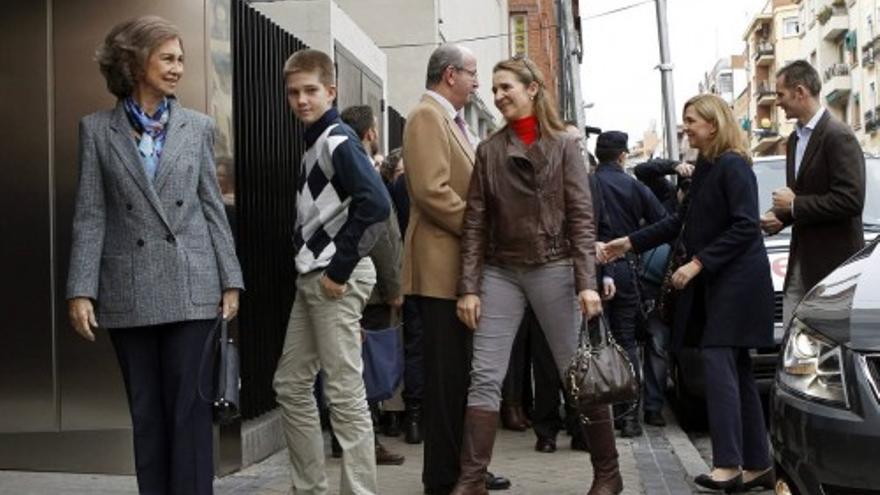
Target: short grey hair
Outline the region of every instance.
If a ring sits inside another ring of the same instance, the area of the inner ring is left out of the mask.
[[[178,39],[183,49],[183,43],[178,28],[163,18],[156,16],[143,16],[122,22],[113,27],[97,50],[95,58],[105,79],[109,91],[120,99],[130,96],[134,89],[138,78],[143,75],[150,54],[163,43],[172,39]]]
[[[464,52],[461,47],[453,44],[443,44],[434,50],[429,59],[426,78],[426,88],[430,89],[434,87],[442,81],[443,75],[447,67],[462,68],[464,63]]]

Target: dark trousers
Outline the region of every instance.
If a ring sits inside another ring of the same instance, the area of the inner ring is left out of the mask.
[[[706,398],[713,455],[713,467],[741,467],[747,470],[761,470],[770,467],[769,448],[762,407],[758,390],[753,377],[749,350],[745,348],[719,347],[707,347],[702,349],[702,357],[706,380]]]
[[[420,405],[423,399],[425,383],[423,347],[423,325],[414,297],[408,296],[404,298],[403,313],[404,343],[404,389],[401,396],[408,408]]]
[[[647,322],[648,327],[647,331],[648,337],[644,347],[644,391],[643,402],[645,411],[660,412],[665,402],[665,393],[667,385],[669,354],[670,334],[671,330],[669,326],[662,322],[656,310],[650,313]]]
[[[214,324],[214,320],[198,320],[144,327],[110,330],[110,336],[117,354],[126,387],[133,427],[136,471],[139,491],[142,495],[205,495],[213,493],[213,433],[211,404],[200,399],[198,393],[199,367],[205,342]],[[209,367],[202,377],[201,389],[207,398],[212,395],[212,374]]]
[[[627,261],[620,261],[614,264],[614,280],[616,288],[615,296],[606,305],[605,309],[613,337],[621,347],[625,350],[638,375],[641,371],[636,334],[637,315],[640,303],[635,283],[633,271]]]
[[[460,455],[463,435],[464,415],[466,408],[471,364],[472,334],[456,316],[456,301],[419,296],[415,298],[423,326],[423,346],[425,386],[423,404],[424,451],[422,481],[426,488],[438,493],[451,489],[458,479]]]
[[[529,310],[527,317],[530,321],[530,336],[531,358],[533,366],[534,384],[534,401],[532,422],[535,434],[540,438],[556,438],[557,433],[562,427],[562,420],[559,413],[560,405],[561,380],[552,352],[540,326],[533,314]]]

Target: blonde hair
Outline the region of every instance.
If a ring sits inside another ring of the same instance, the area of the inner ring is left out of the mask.
[[[565,125],[559,116],[555,103],[545,90],[545,79],[539,68],[529,59],[522,57],[516,57],[497,63],[493,69],[493,73],[503,70],[513,73],[521,83],[527,87],[534,82],[538,84],[538,90],[534,100],[534,113],[538,121],[540,129],[544,132],[553,135],[565,132]]]
[[[707,148],[702,154],[704,158],[713,161],[721,154],[728,151],[738,154],[751,163],[751,158],[744,132],[737,123],[728,105],[722,98],[712,94],[702,94],[693,97],[686,102],[683,109],[683,116],[689,107],[693,107],[694,111],[703,119],[715,126],[716,132]]]

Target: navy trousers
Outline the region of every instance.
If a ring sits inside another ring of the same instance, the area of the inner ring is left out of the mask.
[[[771,466],[768,437],[758,390],[752,373],[751,360],[748,348],[718,347],[706,347],[701,350],[706,380],[705,388],[714,466],[731,468],[740,466],[746,470],[762,470]]]
[[[110,330],[110,336],[117,354],[126,387],[133,427],[136,472],[140,495],[209,495],[213,493],[213,433],[211,404],[200,399],[198,395],[199,366],[205,342],[214,324],[214,320],[198,320],[144,327]],[[202,378],[202,390],[208,398],[212,392],[212,374],[209,367]]]

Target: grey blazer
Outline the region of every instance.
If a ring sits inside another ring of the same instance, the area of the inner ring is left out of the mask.
[[[125,328],[216,317],[222,289],[243,288],[242,275],[220,193],[213,156],[214,123],[209,117],[183,107],[171,99],[166,141],[153,185],[146,177],[131,127],[121,102],[115,109],[95,112],[80,121],[79,152],[80,175],[73,225],[73,238],[66,297],[88,297],[96,302],[96,317],[100,327]]]

